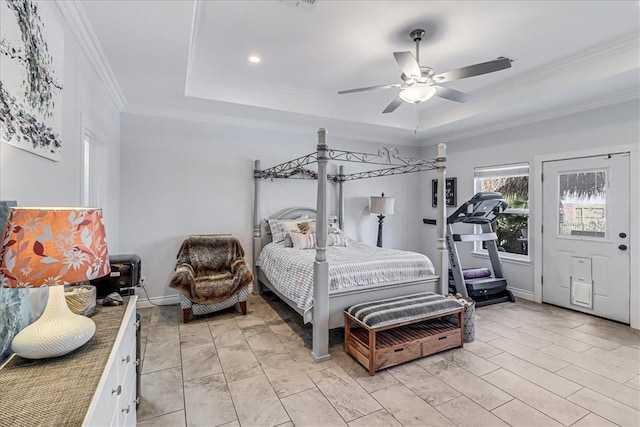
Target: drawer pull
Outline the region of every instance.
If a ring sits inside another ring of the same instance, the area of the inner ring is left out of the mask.
[[[130,411],[130,405],[126,406],[128,407],[122,409],[122,413],[127,413],[127,415]]]
[[[398,352],[404,351],[404,348],[399,348],[397,349],[396,349],[393,351],[397,353]]]
[[[130,361],[130,355],[127,355],[127,357],[122,359],[122,362],[125,363],[129,363]]]
[[[443,337],[439,337],[438,340],[443,340],[447,338],[447,336],[441,336]]]
[[[137,358],[134,363],[136,365],[134,366],[139,366],[140,364],[140,358]]]
[[[112,394],[120,395],[122,390],[122,389],[121,385],[118,385],[116,389],[112,389]]]

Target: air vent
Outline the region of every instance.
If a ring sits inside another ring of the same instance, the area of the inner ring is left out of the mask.
[[[282,3],[290,6],[295,7],[306,10],[312,10],[315,4],[316,0],[278,0]]]

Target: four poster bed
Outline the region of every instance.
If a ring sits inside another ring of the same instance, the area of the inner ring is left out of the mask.
[[[319,128],[317,152],[262,170],[259,159],[255,161],[254,226],[254,293],[261,293],[266,286],[313,325],[312,358],[317,362],[328,360],[329,329],[344,326],[344,310],[354,304],[429,291],[446,294],[448,286],[447,261],[445,241],[445,204],[443,200],[446,169],[445,145],[439,143],[437,160],[426,160],[400,156],[397,150],[383,148],[376,154],[361,153],[330,149],[326,144],[326,131]],[[437,169],[438,177],[437,246],[438,258],[434,264],[425,255],[391,249],[373,248],[351,240],[343,244],[335,242],[334,230],[343,228],[344,212],[343,184],[347,181],[424,171]],[[260,216],[260,181],[264,179],[293,179],[317,179],[317,209],[292,208],[264,221]],[[315,219],[315,250],[299,250],[286,246],[282,232],[273,237],[267,221],[274,223],[296,220],[300,223]],[[327,175],[327,164],[329,160],[377,165],[377,169],[345,175],[343,166],[339,167],[338,175]],[[337,183],[339,187],[338,219],[327,215],[327,181]],[[317,172],[305,168],[312,163],[317,163]],[[327,247],[328,239],[337,246]]]

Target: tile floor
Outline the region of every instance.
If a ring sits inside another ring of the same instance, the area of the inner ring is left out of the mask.
[[[551,306],[532,303],[524,300],[479,308],[476,313],[476,340],[464,346],[382,371],[371,378],[364,368],[343,352],[341,329],[331,333],[331,361],[316,365],[310,358],[310,329],[300,324],[300,317],[274,297],[250,296],[248,316],[242,316],[233,309],[194,319],[186,325],[181,322],[182,314],[177,305],[143,309],[143,351],[142,400],[137,414],[139,426],[363,426],[595,426],[640,426],[640,333],[620,324]]]

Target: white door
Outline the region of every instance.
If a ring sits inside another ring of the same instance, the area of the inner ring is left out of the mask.
[[[629,198],[630,194],[629,153],[543,162],[543,211],[542,258],[543,301],[550,303],[626,323],[630,322],[630,268],[629,243],[630,215]]]

